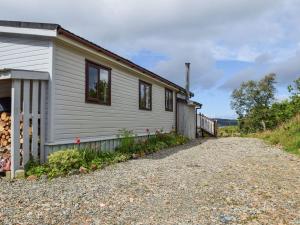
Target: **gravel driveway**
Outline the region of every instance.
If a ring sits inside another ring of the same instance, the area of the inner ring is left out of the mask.
[[[202,145],[198,140],[184,146],[166,150],[144,158],[114,165],[87,175],[77,175],[65,178],[60,178],[49,181],[18,181],[11,183],[0,179],[0,224],[147,224],[271,224],[300,224],[300,158],[286,153],[276,148],[268,147],[261,140],[241,138],[204,139]]]

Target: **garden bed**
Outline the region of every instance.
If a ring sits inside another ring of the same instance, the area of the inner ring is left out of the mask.
[[[103,152],[98,149],[90,149],[86,148],[84,149],[80,148],[80,144],[75,149],[67,149],[55,152],[49,155],[47,164],[41,165],[31,160],[26,166],[26,175],[31,179],[36,179],[41,176],[47,176],[48,178],[52,178],[60,176],[66,176],[81,173],[87,173],[91,171],[103,168],[106,166],[120,162],[123,162],[132,159],[136,159],[160,150],[166,148],[184,144],[188,141],[188,138],[177,134],[173,132],[171,133],[163,133],[158,130],[154,136],[150,136],[150,134],[146,140],[139,141],[135,141],[135,135],[129,131],[123,131],[120,136],[121,140],[119,147],[115,151],[107,152]]]

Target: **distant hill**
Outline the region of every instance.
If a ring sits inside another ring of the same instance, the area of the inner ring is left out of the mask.
[[[214,120],[217,120],[218,124],[219,127],[230,126],[234,126],[238,125],[238,121],[235,119],[226,119],[218,118],[214,118]]]

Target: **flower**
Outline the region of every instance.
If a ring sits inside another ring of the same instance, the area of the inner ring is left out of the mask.
[[[78,144],[79,146],[80,142],[80,137],[76,137],[75,140],[75,144]]]
[[[149,133],[150,131],[147,127],[146,129],[146,133]]]

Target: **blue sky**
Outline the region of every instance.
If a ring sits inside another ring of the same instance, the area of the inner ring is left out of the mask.
[[[180,85],[184,85],[185,62],[191,62],[191,88],[195,95],[194,99],[204,104],[202,112],[211,117],[235,118],[235,114],[230,107],[230,93],[243,82],[252,79],[257,80],[269,73],[277,73],[277,99],[281,100],[288,97],[286,87],[294,80],[300,76],[300,0],[186,0],[153,0],[149,1],[131,0],[42,0],[1,0],[0,19],[58,23],[69,30],[125,57]]]

